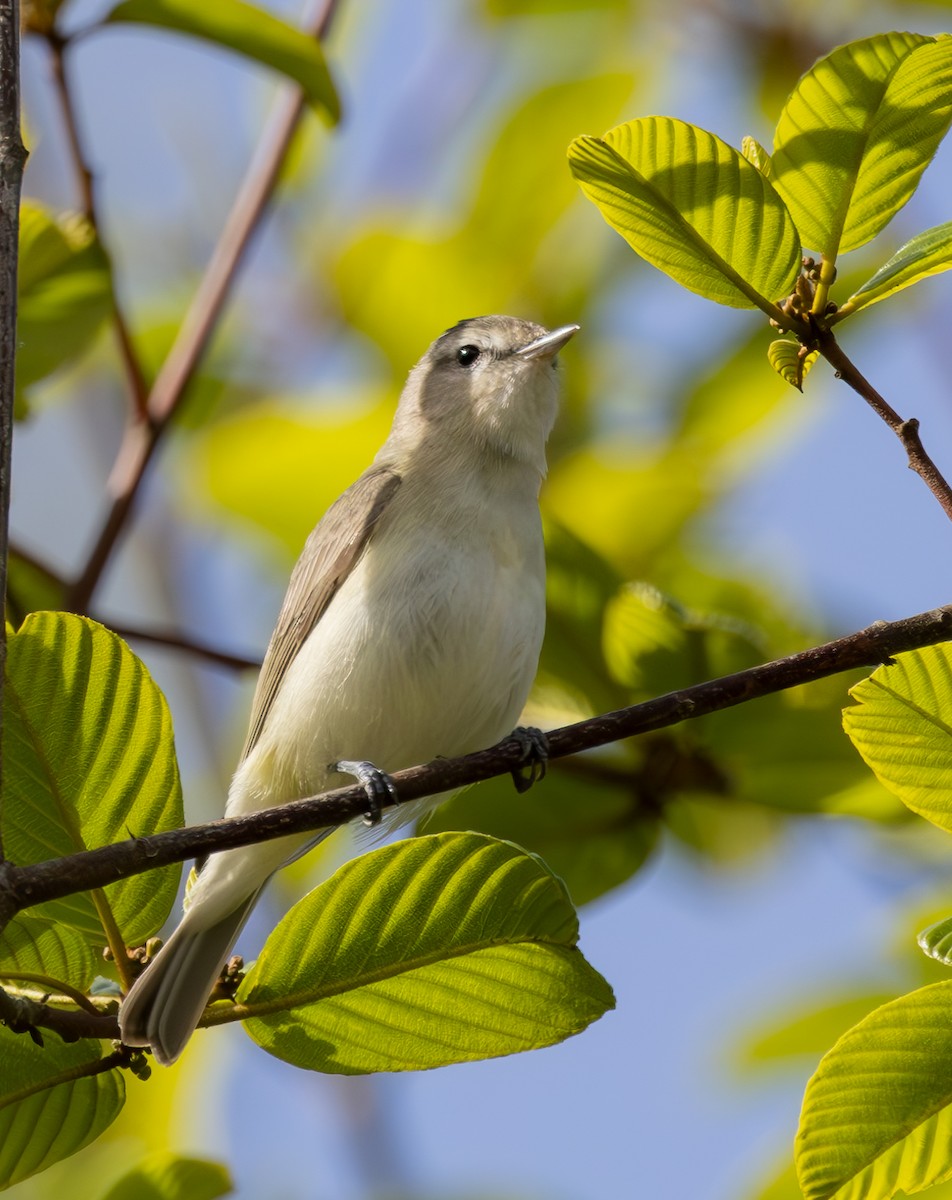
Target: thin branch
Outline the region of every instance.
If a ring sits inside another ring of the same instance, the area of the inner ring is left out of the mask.
[[[69,43],[52,30],[45,34],[50,53],[54,89],[59,99],[66,139],[78,187],[83,214],[89,222],[106,258],[109,270],[109,287],[113,325],[137,420],[145,419],[148,394],[148,387],[142,365],[133,343],[130,330],[116,293],[114,272],[110,255],[104,246],[95,197],[95,180],[83,148],[65,60],[65,51]]]
[[[554,730],[548,734],[550,757],[555,759],[662,728],[839,673],[888,661],[892,655],[952,639],[952,605],[889,623],[881,622],[834,641],[749,669]],[[217,851],[265,841],[300,832],[341,825],[360,817],[368,807],[363,787],[351,786],[258,812],[131,840],[28,866],[0,865],[0,909],[21,910],[35,904],[93,888],[152,869]],[[439,760],[392,775],[402,804],[520,769],[523,750],[517,739],[507,739],[492,748],[455,759]]]
[[[21,139],[20,122],[19,45],[20,20],[18,0],[0,0],[0,606],[5,606],[7,574],[12,444],[14,417],[17,302],[17,274],[20,192],[27,153]],[[0,631],[0,708],[6,656],[5,626]],[[0,727],[0,788],[2,784],[2,731]],[[4,854],[0,843],[0,861]]]
[[[813,324],[814,344],[840,377],[862,396],[884,422],[890,427],[900,440],[907,454],[909,468],[920,476],[937,500],[948,518],[952,521],[952,489],[922,445],[917,418],[903,419],[864,377],[843,351],[831,330],[817,320]]]
[[[71,587],[67,605],[75,611],[85,611],[131,512],[148,465],[199,366],[222,313],[239,268],[272,197],[282,166],[306,104],[300,88],[287,88],[279,100],[256,151],[203,278],[182,323],[174,343],[155,380],[147,403],[147,421],[128,426],[110,476],[111,507],[81,575]],[[326,36],[336,8],[336,0],[326,0],[311,30],[318,39]]]
[[[261,664],[260,657],[242,655],[222,650],[174,630],[150,630],[137,627],[118,625],[113,622],[103,621],[111,631],[128,641],[139,641],[172,649],[235,670],[246,670],[259,668]],[[103,619],[94,616],[98,621]]]

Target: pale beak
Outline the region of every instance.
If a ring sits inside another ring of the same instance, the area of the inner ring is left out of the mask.
[[[520,358],[553,358],[578,330],[580,326],[576,324],[570,324],[558,328],[541,336],[515,352]]]

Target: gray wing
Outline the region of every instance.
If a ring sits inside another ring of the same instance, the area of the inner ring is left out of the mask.
[[[388,467],[372,467],[338,498],[313,530],[292,573],[286,595],[262,666],[253,700],[249,729],[241,759],[249,754],[258,740],[285,672],[362,554],[378,521],[400,486],[401,477]]]

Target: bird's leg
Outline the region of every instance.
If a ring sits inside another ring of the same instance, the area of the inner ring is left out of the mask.
[[[522,761],[519,767],[511,773],[516,790],[521,793],[528,791],[534,784],[544,778],[546,773],[549,751],[547,735],[540,729],[535,727],[517,727],[509,737],[518,744],[522,754]]]
[[[388,800],[392,802],[397,800],[397,790],[390,776],[383,772],[370,762],[359,760],[342,760],[331,764],[329,769],[336,772],[351,775],[363,786],[368,799],[368,809],[363,818],[368,827],[380,823],[382,816],[382,804]]]

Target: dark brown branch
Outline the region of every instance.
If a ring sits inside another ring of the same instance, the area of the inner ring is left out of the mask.
[[[175,341],[154,382],[146,408],[146,419],[128,426],[111,473],[109,487],[112,497],[110,509],[83,571],[70,590],[67,606],[76,611],[85,611],[132,510],[145,473],[155,451],[200,364],[244,257],[267,209],[305,104],[300,88],[289,88],[282,96],[258,146],[202,280],[183,321]],[[312,29],[318,38],[326,36],[336,5],[334,0],[327,0]]]
[[[907,454],[909,468],[919,475],[936,498],[948,518],[952,521],[952,489],[923,447],[919,434],[919,422],[915,418],[904,420],[864,377],[843,351],[832,332],[820,322],[814,322],[815,346],[836,371],[837,375],[850,385],[864,399],[899,438]]]
[[[27,155],[21,139],[19,69],[19,5],[17,0],[0,0],[0,607],[5,605],[7,574],[12,442],[14,417],[17,302],[17,274],[20,197],[24,167]],[[0,630],[0,706],[5,666],[6,646],[5,627]],[[0,785],[2,785],[2,757],[0,757]],[[2,730],[0,730],[0,754],[2,754]]]
[[[678,723],[855,668],[879,665],[895,654],[952,639],[952,605],[890,623],[881,622],[847,636],[768,663],[549,732],[550,757],[555,759]],[[341,825],[361,816],[368,804],[362,787],[352,786],[259,812],[118,843],[58,859],[19,868],[7,863],[0,868],[0,908],[6,893],[8,907],[19,910],[41,902],[97,887],[150,869],[210,853],[324,827]],[[522,750],[514,739],[508,739],[495,747],[455,759],[439,760],[394,774],[401,804],[519,769]]]
[[[228,652],[194,639],[174,630],[154,630],[118,625],[97,616],[93,618],[109,626],[110,630],[126,640],[143,642],[168,648],[235,670],[257,669],[261,664],[261,657],[240,655]]]

